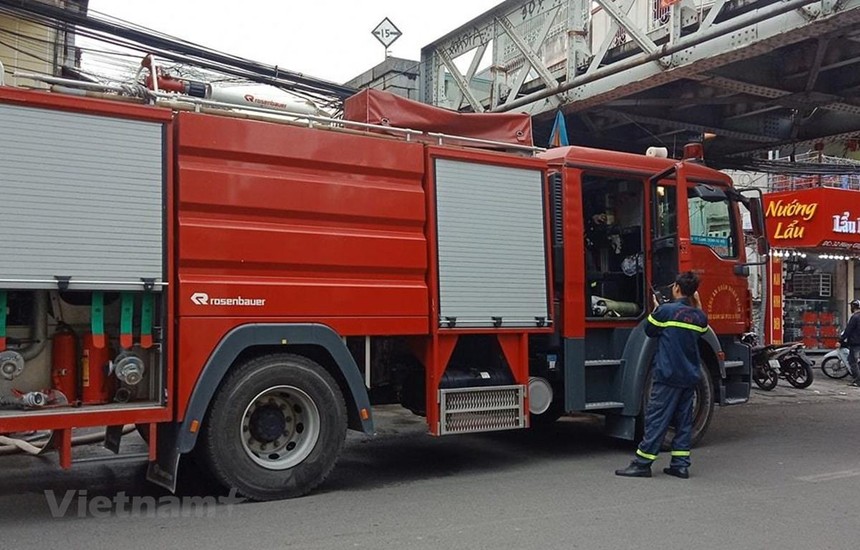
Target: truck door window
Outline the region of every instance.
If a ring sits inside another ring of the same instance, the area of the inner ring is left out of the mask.
[[[706,246],[712,249],[719,256],[725,258],[732,258],[737,256],[737,240],[734,234],[734,224],[732,219],[730,203],[728,199],[720,200],[709,200],[696,196],[688,196],[688,202],[691,242],[694,245]]]
[[[586,317],[613,318],[638,318],[643,311],[644,289],[643,223],[644,209],[644,182],[640,180],[608,176],[582,175],[582,194],[585,252],[586,290]]]
[[[675,187],[658,185],[655,189],[655,201],[656,215],[654,233],[654,238],[659,239],[677,234],[676,205],[676,191]]]
[[[678,240],[676,190],[675,186],[654,184],[651,190],[652,200],[651,280],[650,284],[667,296],[671,295],[667,287],[673,282],[677,274],[678,262]]]

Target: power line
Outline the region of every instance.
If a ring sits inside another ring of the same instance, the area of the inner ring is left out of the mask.
[[[98,17],[32,0],[0,0],[0,6],[51,27],[56,28],[61,24],[75,25],[77,34],[152,53],[170,60],[189,64],[258,82],[272,85],[292,91],[300,91],[324,99],[341,101],[357,92],[353,88],[243,58],[214,50],[102,14]]]
[[[714,167],[722,169],[730,169],[786,175],[819,175],[823,176],[834,175],[860,175],[860,164],[830,164],[815,162],[798,162],[775,160],[768,160],[747,158],[738,160],[728,158],[719,160],[719,165]]]

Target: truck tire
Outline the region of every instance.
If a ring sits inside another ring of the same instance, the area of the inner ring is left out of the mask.
[[[303,356],[285,353],[262,356],[240,365],[228,374],[215,396],[204,423],[201,435],[202,453],[214,476],[226,487],[235,489],[244,496],[258,501],[297,497],[306,494],[322,483],[332,469],[344,445],[347,423],[346,408],[342,394],[335,380],[322,366]]]
[[[699,443],[706,433],[712,418],[715,404],[714,399],[713,381],[708,370],[704,365],[700,365],[700,380],[695,389],[693,409],[693,431],[690,445],[694,447]],[[650,372],[645,383],[642,405],[642,409],[637,422],[637,439],[641,440],[644,430],[644,417],[648,402],[650,398],[652,380]],[[671,444],[675,434],[674,428],[670,426],[661,445],[661,450],[666,451],[671,450]]]

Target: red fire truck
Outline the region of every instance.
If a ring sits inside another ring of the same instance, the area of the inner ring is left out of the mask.
[[[535,153],[521,130],[508,142],[395,128],[392,122],[432,108],[365,91],[354,102],[360,112],[372,101],[395,101],[397,115],[371,124],[249,108],[234,112],[217,103],[161,93],[139,103],[0,86],[0,192],[4,207],[0,224],[0,436],[12,443],[24,432],[50,429],[62,468],[72,465],[73,429],[106,427],[106,440],[116,447],[124,426],[135,425],[149,444],[149,479],[174,490],[180,457],[194,453],[221,483],[257,500],[304,495],[325,480],[342,450],[347,429],[374,434],[374,402],[397,402],[426,419],[429,432],[435,436],[532,427],[578,411],[605,415],[607,433],[627,440],[636,437],[654,347],[642,332],[653,294],[668,285],[680,270],[696,270],[712,328],[701,341],[702,377],[695,407],[696,440],[706,432],[714,406],[746,402],[750,386],[750,352],[736,338],[751,326],[740,202],[750,205],[756,233],[763,236],[760,201],[732,190],[730,178],[696,162],[573,147]],[[473,118],[465,129],[482,126]]]

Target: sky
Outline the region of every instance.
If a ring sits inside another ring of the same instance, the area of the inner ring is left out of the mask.
[[[390,55],[419,61],[421,48],[499,4],[502,0],[437,0],[427,1],[405,0],[246,0],[240,2],[228,2],[224,0],[148,0],[144,2],[123,0],[89,0],[89,11],[102,13],[214,49],[315,77],[342,83],[364,72],[384,60],[385,50],[371,31],[387,16],[403,34],[389,49]]]

